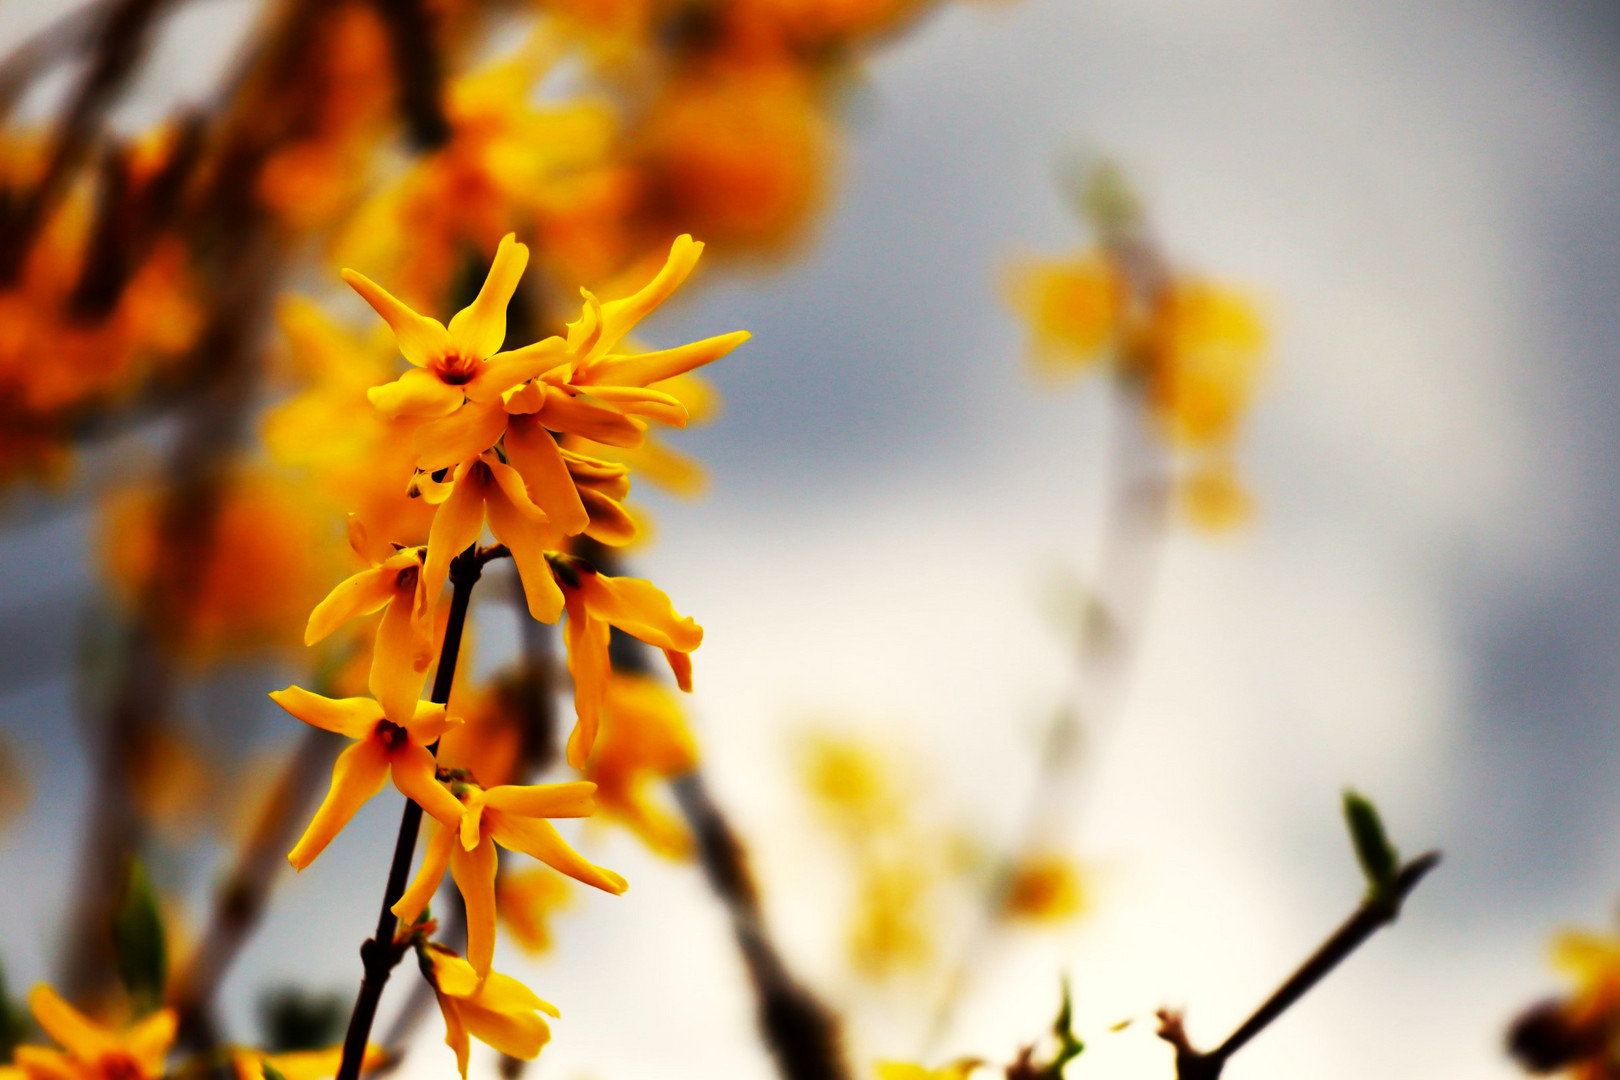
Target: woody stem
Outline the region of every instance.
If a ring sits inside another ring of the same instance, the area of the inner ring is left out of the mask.
[[[398,921],[392,910],[406,889],[422,817],[422,809],[414,800],[406,800],[375,934],[361,946],[363,977],[344,1041],[342,1060],[335,1080],[357,1080],[382,992],[403,952],[394,944]],[[434,704],[448,704],[473,587],[480,578],[484,562],[475,543],[451,562],[450,579],[453,589],[449,615],[430,698]],[[437,743],[428,749],[436,753]]]

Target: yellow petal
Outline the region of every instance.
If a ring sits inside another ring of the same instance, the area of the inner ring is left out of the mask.
[[[680,690],[687,693],[692,693],[692,661],[689,653],[674,649],[665,648],[663,651]]]
[[[603,384],[646,387],[705,365],[725,356],[752,336],[748,331],[736,331],[670,349],[638,354],[608,356],[592,364],[574,380],[577,384],[593,386]]]
[[[444,417],[456,411],[463,403],[464,395],[461,389],[448,384],[426,368],[413,368],[406,371],[397,380],[367,389],[367,398],[383,415],[391,419],[403,416],[433,418]]]
[[[464,388],[467,397],[476,402],[485,402],[494,400],[513,388],[545,373],[564,361],[566,354],[563,338],[553,336],[521,348],[496,354],[481,366]]]
[[[409,362],[418,367],[424,367],[445,354],[450,349],[450,339],[446,328],[435,319],[420,315],[364,275],[345,268],[340,276],[390,325],[402,353]]]
[[[470,1039],[466,1028],[461,1019],[461,1002],[446,993],[440,992],[437,997],[446,1026],[445,1044],[452,1049],[456,1056],[459,1073],[462,1080],[467,1080],[470,1051]]]
[[[27,1045],[19,1045],[14,1048],[15,1069],[9,1074],[0,1073],[7,1076],[7,1080],[85,1080],[86,1069],[84,1065],[68,1055],[51,1048]]]
[[[483,1008],[473,1003],[463,1004],[463,1016],[469,1030],[473,1036],[505,1055],[522,1060],[533,1060],[550,1039],[549,1026],[543,1018],[533,1012],[514,1014]]]
[[[376,632],[368,687],[389,720],[406,728],[414,717],[431,662],[432,643],[425,619],[418,616],[414,604],[401,599],[388,606]]]
[[[500,241],[487,277],[473,303],[452,317],[448,329],[452,346],[464,357],[479,359],[487,358],[499,350],[506,336],[506,311],[528,262],[529,252],[527,246],[516,241],[515,234],[508,233]]]
[[[637,447],[644,441],[645,423],[609,407],[572,395],[555,387],[547,386],[544,406],[535,415],[542,424],[551,430],[565,432],[613,446]]]
[[[428,746],[436,742],[453,727],[462,724],[462,717],[448,715],[446,706],[426,700],[417,702],[413,716],[405,726],[414,742],[423,746]]]
[[[648,314],[662,303],[686,278],[697,263],[704,245],[683,234],[675,240],[665,264],[651,282],[632,296],[602,304],[601,331],[591,349],[591,356],[596,357],[610,352],[616,344]]]
[[[448,576],[451,561],[481,537],[484,524],[485,478],[488,474],[481,461],[471,461],[457,469],[454,491],[437,510],[430,529],[427,554],[422,575],[424,602],[427,612],[434,608]]]
[[[581,590],[592,615],[654,646],[690,653],[702,643],[702,629],[691,617],[681,617],[674,611],[667,595],[649,582],[641,579],[616,578],[598,574],[584,574],[581,579]]]
[[[334,765],[330,790],[302,836],[287,857],[295,869],[302,870],[316,858],[349,821],[360,806],[376,794],[386,781],[388,773],[388,753],[379,739],[369,737],[356,743],[340,754]]]
[[[440,991],[454,998],[467,998],[479,990],[480,979],[465,959],[436,944],[430,944],[426,951],[433,969],[434,981]]]
[[[531,416],[509,416],[505,445],[508,460],[522,477],[530,497],[546,514],[552,526],[564,535],[577,535],[589,524],[589,517],[579,496],[563,455],[550,432]]]
[[[467,917],[467,960],[480,978],[488,975],[492,964],[496,932],[495,880],[498,862],[494,844],[486,839],[470,852],[458,846],[451,851],[451,872],[465,902]]]
[[[283,690],[272,692],[268,696],[291,715],[312,726],[336,733],[352,739],[363,739],[369,736],[384,714],[379,704],[370,698],[356,697],[341,699],[331,699],[293,685]]]
[[[125,1047],[141,1066],[147,1076],[156,1077],[163,1075],[165,1059],[177,1033],[178,1015],[172,1008],[163,1008],[142,1019],[126,1032],[123,1037]]]
[[[306,646],[313,645],[328,636],[347,620],[375,612],[394,598],[399,570],[385,563],[359,572],[339,583],[312,611],[305,629],[304,642]]]
[[[588,513],[589,521],[586,533],[590,538],[611,546],[624,546],[634,541],[638,533],[637,525],[620,503],[599,490],[589,487],[579,487],[579,496]]]
[[[602,707],[611,668],[608,654],[609,626],[590,617],[581,598],[567,603],[568,621],[564,635],[567,654],[567,665],[574,684],[576,723],[567,745],[567,761],[571,767],[582,770],[593,746],[600,723]]]
[[[392,777],[396,788],[442,824],[451,828],[457,828],[464,807],[436,777],[436,762],[427,749],[409,740],[392,749],[389,755]]]
[[[672,395],[658,390],[632,386],[610,386],[599,385],[590,387],[589,394],[629,415],[647,416],[671,426],[684,428],[687,424],[689,416],[685,406]]]
[[[588,781],[538,785],[504,785],[489,789],[484,796],[485,805],[492,811],[526,817],[549,818],[583,817],[591,815],[595,809],[596,784]]]
[[[477,847],[481,840],[481,826],[484,808],[483,792],[475,792],[467,801],[460,823],[459,833],[461,846],[464,850],[470,851]]]
[[[509,493],[505,487],[497,487],[489,493],[485,507],[491,531],[510,550],[522,584],[531,616],[538,621],[549,624],[555,623],[561,614],[564,599],[544,554],[550,538],[546,524],[536,518],[541,512],[526,513],[508,497]],[[523,502],[533,510],[533,505],[523,493]],[[522,492],[521,480],[517,480],[517,491]],[[501,465],[516,478],[516,472]]]
[[[614,894],[621,894],[627,887],[626,881],[617,873],[589,862],[568,845],[547,820],[503,815],[493,823],[492,835],[495,841],[510,849],[522,852],[581,882]]]
[[[89,1019],[68,1003],[48,985],[38,984],[30,991],[28,1003],[41,1028],[75,1058],[87,1064],[96,1062],[104,1054],[115,1053],[123,1049],[112,1032]]]
[[[432,900],[440,885],[447,869],[457,830],[440,825],[436,819],[430,819],[427,825],[429,833],[421,867],[410,885],[391,909],[404,926],[412,924]]]
[[[506,429],[507,415],[500,401],[470,402],[451,415],[423,424],[412,437],[412,449],[417,455],[416,465],[420,469],[430,472],[453,467],[475,458],[498,441]]]
[[[490,976],[479,984],[470,999],[472,1003],[486,1010],[510,1014],[534,1011],[543,1012],[556,1018],[561,1015],[554,1005],[540,998],[528,987],[519,981],[507,975],[492,972]]]

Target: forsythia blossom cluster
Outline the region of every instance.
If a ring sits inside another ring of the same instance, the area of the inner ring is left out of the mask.
[[[424,865],[392,910],[409,927],[418,921],[448,871],[466,901],[468,954],[464,960],[438,945],[420,945],[423,971],[435,987],[464,1076],[469,1035],[515,1057],[534,1058],[550,1034],[541,1014],[556,1011],[513,980],[492,971],[497,922],[497,846],[524,853],[585,884],[616,894],[627,888],[624,878],[583,858],[561,838],[550,819],[586,817],[595,811],[597,783],[504,784],[434,760],[439,741],[464,723],[442,703],[420,700],[438,647],[440,597],[460,558],[512,557],[532,616],[545,624],[563,620],[577,717],[566,754],[571,767],[586,769],[605,709],[616,695],[608,643],[615,628],[662,650],[681,689],[691,689],[690,654],[703,640],[700,626],[675,612],[667,596],[647,581],[607,576],[571,548],[578,536],[613,546],[633,539],[636,526],[621,504],[630,487],[628,467],[562,446],[568,436],[617,447],[637,448],[651,423],[683,427],[689,415],[680,400],[659,385],[725,355],[750,336],[740,331],[661,351],[636,351],[627,335],[691,273],[703,248],[688,235],[676,239],[663,269],[631,296],[604,302],[585,289],[582,315],[561,335],[505,351],[507,308],[527,264],[528,249],[508,233],[475,300],[445,324],[416,312],[364,275],[345,270],[344,279],[387,321],[411,369],[366,395],[382,416],[418,420],[409,444],[410,493],[434,508],[426,545],[401,547],[340,583],[311,613],[304,640],[314,645],[349,620],[381,611],[370,664],[370,696],[333,699],[293,685],[270,696],[293,717],[353,740],[334,765],[331,788],[288,860],[300,870],[311,864],[364,803],[389,780],[431,818]],[[663,737],[647,741],[655,761],[636,762],[634,748],[621,745],[593,771],[615,785],[615,802],[649,834],[659,830],[634,778],[691,758]],[[363,525],[351,518],[351,543],[358,552],[376,552]],[[478,548],[487,527],[500,547]],[[627,716],[660,714],[630,705]]]

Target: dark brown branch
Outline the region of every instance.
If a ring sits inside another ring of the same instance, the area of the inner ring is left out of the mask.
[[[1176,1073],[1178,1080],[1218,1080],[1228,1059],[1285,1012],[1380,929],[1396,921],[1406,898],[1441,860],[1438,851],[1421,855],[1402,867],[1387,895],[1370,895],[1342,925],[1243,1023],[1221,1044],[1212,1051],[1196,1051],[1186,1034],[1181,1013],[1161,1009],[1159,1036],[1174,1046],[1176,1053]]]
[[[407,799],[402,816],[375,934],[361,946],[364,974],[344,1042],[342,1061],[336,1080],[357,1080],[382,992],[404,952],[395,942],[398,920],[392,910],[407,887],[422,816],[421,806]],[[456,557],[451,564],[452,599],[430,701],[447,705],[453,683],[473,587],[480,578],[484,561],[475,544]],[[437,742],[429,749],[436,751]]]
[[[695,836],[700,864],[708,881],[728,910],[735,939],[746,964],[758,1004],[758,1021],[766,1043],[784,1080],[846,1080],[850,1075],[845,1061],[839,1019],[792,976],[766,931],[756,889],[743,846],[710,795],[701,774],[695,770],[673,781],[673,790],[687,822]]]
[[[423,0],[375,0],[380,15],[387,29],[393,54],[400,111],[415,149],[422,153],[444,146],[451,136],[451,128],[443,108],[443,67],[435,44],[431,16]]]

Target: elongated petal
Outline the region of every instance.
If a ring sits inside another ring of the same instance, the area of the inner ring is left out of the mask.
[[[426,812],[448,828],[458,828],[463,806],[435,776],[436,763],[427,749],[409,740],[392,749],[389,756],[393,781],[398,790],[420,806]]]
[[[330,790],[302,836],[287,857],[294,869],[302,870],[316,858],[349,821],[358,809],[381,789],[388,776],[388,753],[380,740],[368,736],[341,753],[334,765]]]
[[[463,1005],[464,1019],[471,1034],[504,1055],[521,1060],[534,1060],[550,1039],[550,1027],[543,1018],[534,1012],[512,1014],[483,1008],[471,1001]]]
[[[534,1011],[539,1011],[556,1018],[561,1014],[554,1005],[540,998],[527,986],[516,979],[506,975],[493,972],[480,983],[470,998],[471,1003],[486,1010],[510,1014]]]
[[[689,235],[682,235],[675,240],[665,264],[650,282],[631,296],[603,304],[601,317],[602,327],[589,355],[593,358],[606,354],[635,326],[680,286],[696,265],[704,246]]]
[[[565,343],[562,338],[553,336],[515,350],[497,353],[481,366],[464,388],[467,397],[476,402],[492,401],[514,387],[541,375],[564,362],[566,355]]]
[[[285,689],[269,693],[270,698],[294,717],[312,726],[336,733],[352,739],[363,739],[369,736],[384,714],[380,705],[370,698],[356,697],[341,699],[331,699],[295,686],[290,686]]]
[[[615,872],[592,864],[568,845],[554,827],[547,820],[503,815],[494,825],[492,835],[497,842],[510,849],[520,851],[581,882],[614,894],[621,894],[627,887],[627,882]]]
[[[409,362],[418,367],[425,367],[450,349],[450,337],[445,327],[435,319],[417,313],[364,275],[345,268],[340,276],[390,325],[402,353]]]
[[[417,455],[416,465],[420,469],[430,472],[453,467],[475,458],[498,441],[506,429],[507,415],[498,399],[490,402],[469,402],[453,414],[425,424],[418,428],[412,439],[412,449]]]
[[[408,726],[414,717],[431,662],[432,642],[425,619],[418,616],[412,599],[402,597],[389,605],[377,629],[369,677],[369,688],[389,720],[403,727]]]
[[[646,416],[674,427],[686,427],[689,417],[686,407],[672,395],[659,390],[630,386],[605,386],[600,385],[589,388],[589,394],[628,415]]]
[[[516,241],[515,234],[508,233],[500,241],[490,269],[478,295],[472,303],[452,317],[448,329],[452,345],[462,356],[477,359],[487,358],[499,350],[506,336],[506,315],[508,306],[527,265],[529,254],[527,246]]]
[[[339,583],[312,611],[305,629],[304,645],[313,645],[326,637],[350,619],[369,614],[379,609],[393,599],[398,571],[384,564],[363,570]]]
[[[429,833],[421,867],[410,885],[391,909],[403,925],[409,926],[431,902],[436,894],[448,867],[457,832],[438,823],[435,818],[426,825]]]
[[[664,653],[680,690],[688,693],[692,693],[692,663],[690,653],[666,648]]]
[[[564,535],[578,535],[590,521],[562,453],[551,434],[533,416],[510,416],[508,422],[505,446],[508,460],[521,474],[531,500],[543,510],[554,528]]]
[[[560,449],[560,453],[568,473],[579,483],[588,483],[599,486],[624,480],[628,483],[629,466],[621,462],[594,457],[569,449]]]
[[[683,652],[690,652],[701,645],[703,630],[692,618],[679,616],[674,610],[667,595],[649,582],[641,579],[620,578],[588,574],[582,576],[581,589],[593,617],[602,619],[650,644]]]
[[[124,1033],[123,1040],[125,1047],[141,1066],[145,1074],[150,1077],[163,1076],[165,1058],[176,1037],[178,1025],[178,1015],[173,1008],[162,1008],[142,1019]]]
[[[595,362],[574,379],[577,384],[592,386],[602,384],[645,387],[698,368],[725,356],[752,336],[748,331],[736,331],[665,350],[631,355],[609,355]]]
[[[564,598],[545,556],[551,533],[538,510],[526,512],[509,497],[511,485],[503,485],[490,492],[485,507],[491,530],[510,550],[522,584],[531,616],[541,622],[552,624],[559,618],[563,608]],[[523,493],[519,479],[516,483],[517,493]],[[517,474],[508,467],[503,466],[515,479]],[[522,500],[532,509],[525,493]]]
[[[460,408],[465,398],[462,390],[446,383],[430,370],[423,368],[411,368],[392,382],[367,389],[367,398],[381,413],[391,419],[403,416],[434,418],[446,416]]]
[[[28,1001],[35,1018],[47,1034],[66,1049],[72,1056],[87,1064],[96,1062],[104,1054],[117,1052],[122,1049],[113,1033],[82,1014],[47,985],[38,983],[30,992]]]
[[[493,842],[485,840],[470,852],[456,844],[451,853],[451,871],[465,902],[467,917],[467,959],[480,978],[489,975],[493,957],[497,919],[495,895],[495,882],[498,860]]]
[[[574,684],[576,723],[568,741],[566,754],[569,766],[582,770],[596,738],[611,668],[608,653],[608,625],[590,618],[582,598],[572,600],[567,604],[568,620],[564,635],[568,668]]]
[[[586,817],[594,813],[596,784],[588,781],[538,785],[504,785],[489,789],[485,794],[485,804],[489,810],[526,817],[549,818]]]
[[[84,1080],[85,1066],[69,1055],[53,1048],[28,1045],[17,1045],[13,1052],[14,1066],[0,1066],[0,1076],[10,1080]]]
[[[446,1027],[445,1043],[452,1049],[455,1054],[461,1080],[467,1080],[470,1054],[470,1036],[461,1016],[462,1002],[446,993],[441,992],[436,995]]]
[[[423,603],[427,613],[433,610],[448,578],[450,563],[460,553],[478,540],[483,531],[485,491],[483,479],[488,473],[476,460],[458,468],[454,490],[438,509],[430,528],[427,554],[422,573]]]
[[[542,424],[549,429],[568,433],[613,446],[637,447],[644,441],[645,423],[608,406],[547,386],[545,405],[535,415]]]
[[[462,718],[448,715],[446,706],[426,700],[417,702],[414,714],[406,726],[412,741],[423,746],[429,746],[436,742],[452,728],[462,724]]]
[[[579,495],[588,512],[589,522],[586,533],[590,538],[611,546],[622,546],[630,543],[636,538],[638,530],[636,524],[620,503],[599,490],[589,487],[580,487]]]
[[[464,999],[477,993],[481,981],[468,962],[463,958],[436,944],[430,944],[427,949],[427,955],[433,969],[434,980],[439,990],[453,998]]]

